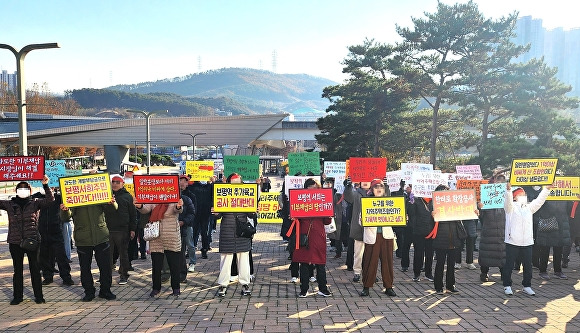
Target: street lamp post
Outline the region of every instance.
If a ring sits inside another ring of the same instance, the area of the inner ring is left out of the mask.
[[[16,56],[17,72],[17,95],[18,99],[17,103],[18,107],[19,131],[19,151],[22,156],[27,156],[27,134],[26,111],[26,90],[24,78],[24,59],[29,52],[33,50],[40,49],[59,48],[58,43],[46,43],[42,44],[32,44],[24,46],[19,52],[12,46],[5,44],[0,44],[0,48],[9,50]]]
[[[147,172],[148,176],[150,174],[151,156],[150,125],[150,117],[155,114],[162,113],[167,113],[170,111],[166,110],[160,110],[148,112],[140,110],[127,110],[127,112],[138,113],[139,113],[145,116],[146,122],[146,130],[147,152]]]
[[[202,132],[204,133],[189,134],[191,133],[179,133],[182,135],[189,135],[192,139],[192,147],[193,151],[192,152],[192,160],[195,160],[195,150],[196,142],[195,140],[196,136],[200,135],[204,135],[208,133]]]

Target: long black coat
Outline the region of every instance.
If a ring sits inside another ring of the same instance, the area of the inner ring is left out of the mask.
[[[480,210],[480,218],[482,225],[479,249],[479,256],[478,261],[481,266],[488,267],[503,267],[505,263],[505,226],[506,218],[505,211],[502,207],[497,209],[492,209]]]
[[[458,236],[457,229],[457,224],[460,221],[440,221],[439,224],[437,234],[433,242],[433,249],[452,249],[460,247],[462,243]]]
[[[538,230],[536,234],[535,245],[546,246],[552,247],[553,246],[563,246],[571,244],[570,236],[570,232],[566,202],[564,201],[546,201],[542,207],[534,215],[534,223],[536,228],[540,218],[548,218],[555,216],[558,222],[559,230],[548,232],[542,232]]]
[[[216,218],[221,218],[219,240],[219,253],[238,253],[251,251],[251,238],[238,237],[236,234],[236,223],[235,216],[237,215],[239,219],[255,218],[256,214],[254,213],[219,213]]]
[[[415,198],[414,203],[409,203],[407,206],[408,209],[409,223],[413,230],[413,234],[418,236],[425,237],[430,234],[434,227],[434,220],[432,216],[432,207],[428,204],[424,202],[422,198]]]

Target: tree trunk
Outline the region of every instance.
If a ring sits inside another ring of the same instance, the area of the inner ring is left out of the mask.
[[[433,166],[434,170],[436,166],[436,143],[438,135],[438,111],[440,106],[441,100],[440,93],[437,97],[436,101],[433,108],[432,127],[431,139],[430,150],[430,162]]]

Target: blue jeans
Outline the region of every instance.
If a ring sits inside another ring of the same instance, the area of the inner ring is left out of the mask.
[[[533,245],[525,246],[517,246],[510,244],[506,244],[506,263],[503,268],[502,273],[502,278],[504,287],[512,285],[512,281],[511,277],[514,265],[515,260],[519,259],[523,265],[523,279],[522,283],[523,287],[531,287],[532,271],[532,249]]]
[[[196,264],[196,252],[195,248],[193,234],[194,236],[193,227],[187,227],[186,230],[186,236],[181,239],[186,241],[185,242],[187,247],[187,251],[189,254],[189,265],[194,264]]]
[[[63,228],[64,247],[66,256],[70,261],[71,257],[71,239],[72,233],[71,222],[67,221],[62,224]]]

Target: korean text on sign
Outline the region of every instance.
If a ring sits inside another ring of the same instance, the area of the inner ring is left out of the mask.
[[[214,174],[214,161],[209,160],[207,161],[186,161],[186,174],[191,176],[191,181],[209,181]]]
[[[224,174],[229,175],[233,173],[237,173],[241,176],[243,180],[248,181],[254,181],[260,177],[260,167],[259,156],[255,155],[229,155],[224,157]]]
[[[349,160],[349,175],[353,183],[354,182],[369,182],[376,178],[378,179],[382,179],[385,177],[387,168],[387,158],[360,158],[350,157]]]
[[[329,217],[334,216],[333,201],[333,190],[330,188],[325,188],[321,189],[293,189],[289,191],[290,213],[290,217],[294,218],[309,217]]]
[[[72,207],[90,205],[110,202],[112,198],[112,190],[110,184],[109,173],[101,173],[103,174],[86,175],[70,177],[61,177],[59,180],[63,204],[68,207]]]
[[[480,187],[481,197],[482,209],[492,209],[503,208],[504,206],[506,187],[507,189],[506,183],[494,183],[492,184],[481,184]]]
[[[558,159],[549,159],[513,159],[510,177],[510,184],[515,185],[547,185],[553,183],[557,166]]]
[[[133,178],[135,197],[138,203],[175,203],[179,201],[180,197],[180,193],[178,175],[134,175]]]
[[[445,221],[464,220],[477,219],[478,217],[475,212],[476,206],[476,201],[475,190],[472,189],[468,190],[460,190],[438,191],[433,192],[433,209],[435,221]]]
[[[361,200],[361,223],[363,227],[376,227],[399,226],[406,226],[406,222],[405,197],[363,197]]]
[[[579,200],[577,196],[580,194],[580,177],[570,177],[556,176],[554,182],[554,187],[550,190],[550,194],[546,200],[565,200],[572,201]]]
[[[457,182],[456,189],[460,190],[461,189],[474,189],[476,194],[476,198],[477,202],[481,202],[481,184],[486,184],[490,181],[486,180],[470,180],[459,179]]]
[[[18,181],[41,180],[43,179],[45,172],[45,163],[44,156],[10,156],[8,157],[0,157],[0,181]]]
[[[213,196],[214,199],[213,206],[215,212],[248,212],[253,213],[257,212],[258,206],[258,184],[223,184],[215,183],[213,189],[214,189]]]
[[[285,193],[288,197],[289,193],[289,189],[303,189],[305,181],[310,178],[313,178],[320,182],[319,177],[301,176],[285,176],[284,180],[285,184],[284,185]]]
[[[262,192],[259,197],[258,208],[258,219],[259,223],[282,223],[282,218],[279,218],[277,213],[280,208],[278,200],[281,192]]]
[[[288,159],[290,174],[295,174],[299,173],[306,174],[310,172],[315,175],[320,175],[320,157],[318,152],[302,152],[298,153],[288,153]]]

